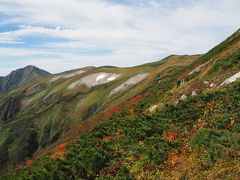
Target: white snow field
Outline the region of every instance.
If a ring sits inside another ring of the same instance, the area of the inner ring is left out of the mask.
[[[77,75],[79,75],[85,72],[86,71],[79,70],[81,71],[78,71],[70,73],[57,76],[50,79],[51,84],[52,83],[62,78],[63,79],[67,79],[73,77]]]
[[[123,91],[132,87],[140,82],[146,78],[149,74],[147,73],[143,73],[136,75],[132,77],[117,87],[110,92],[109,96],[111,96],[120,91]]]
[[[116,79],[122,75],[114,73],[99,72],[101,73],[97,73],[86,76],[70,84],[67,89],[73,89],[79,85],[85,84],[83,85],[85,85],[89,88],[94,87],[92,86],[102,85],[112,81]]]
[[[239,77],[240,79],[240,72],[237,73],[224,81],[224,82],[219,85],[221,86],[225,85],[235,82]]]

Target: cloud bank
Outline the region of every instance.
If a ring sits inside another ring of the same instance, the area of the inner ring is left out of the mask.
[[[18,68],[30,64],[38,66],[54,73],[66,70],[90,65],[99,66],[103,65],[130,66],[144,63],[160,59],[171,54],[189,54],[204,53],[212,47],[223,40],[239,28],[240,22],[240,0],[234,0],[223,1],[217,0],[213,1],[203,0],[176,0],[172,1],[162,0],[70,0],[50,0],[46,1],[32,0],[1,0],[0,11],[0,75],[5,75],[15,68]]]

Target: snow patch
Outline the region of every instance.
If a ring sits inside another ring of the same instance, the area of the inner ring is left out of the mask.
[[[111,96],[120,91],[123,91],[132,87],[140,82],[146,78],[149,74],[150,73],[141,73],[143,74],[139,74],[132,77],[117,87],[110,92],[109,96]]]
[[[194,91],[191,93],[192,96],[196,96],[197,95],[196,91]]]
[[[194,70],[189,73],[189,75],[193,74],[194,73],[200,72],[201,69],[204,65],[205,67],[205,64],[201,64],[203,65],[200,65],[194,69]]]
[[[237,73],[224,81],[224,82],[219,85],[221,86],[225,85],[235,82],[239,77],[240,79],[240,72]]]
[[[152,113],[156,112],[156,111],[158,107],[158,105],[153,105],[153,106],[149,108],[149,111]]]
[[[206,85],[208,85],[210,83],[207,81],[202,82]]]
[[[120,74],[113,73],[109,73],[101,72],[99,73],[97,73],[86,76],[81,79],[76,81],[69,85],[67,89],[73,89],[79,85],[85,85],[89,88],[94,87],[92,86],[102,85],[112,81],[118,78],[119,76],[120,78]]]
[[[73,89],[77,86],[81,84],[81,80],[78,80],[70,84],[67,88],[68,89]]]
[[[209,87],[212,88],[216,86],[214,83],[211,83]]]
[[[77,75],[79,75],[85,72],[85,71],[80,70],[80,71],[75,72],[67,74],[60,75],[52,78],[51,80],[50,78],[50,82],[52,83],[62,78],[63,79],[67,79],[73,77]]]
[[[181,96],[180,99],[181,100],[185,100],[187,97],[185,94]]]
[[[96,81],[98,81],[102,79],[107,75],[105,74],[100,74],[96,79]]]
[[[110,77],[106,80],[108,81],[112,81],[116,79],[117,78],[113,76],[111,77]]]

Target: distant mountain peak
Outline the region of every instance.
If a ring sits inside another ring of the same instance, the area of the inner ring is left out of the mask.
[[[10,89],[12,89],[37,79],[38,78],[44,76],[50,75],[50,73],[37,67],[32,65],[28,65],[28,66],[12,71],[10,74],[4,77],[0,77],[0,92],[4,92]]]
[[[39,68],[33,65],[29,65],[23,68],[24,69],[39,69]]]
[[[37,67],[33,65],[28,65],[26,66],[15,70],[13,71],[26,70],[40,70],[46,72],[47,74],[51,74],[50,73]]]

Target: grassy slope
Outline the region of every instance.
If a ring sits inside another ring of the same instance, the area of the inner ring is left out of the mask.
[[[30,83],[17,89],[0,94],[0,106],[5,107],[5,104],[13,101],[14,106],[20,107],[20,112],[13,114],[8,121],[0,125],[1,130],[0,135],[0,148],[3,152],[0,156],[2,169],[9,170],[14,166],[16,162],[24,162],[26,157],[31,157],[34,152],[41,153],[54,146],[59,143],[63,136],[66,137],[64,132],[68,131],[67,135],[68,139],[92,129],[100,121],[94,121],[104,112],[109,111],[116,106],[123,103],[149,88],[157,75],[167,69],[177,67],[182,69],[196,60],[198,56],[189,57],[184,60],[178,61],[180,57],[176,56],[167,61],[161,66],[146,66],[130,68],[103,67],[99,68],[88,67],[84,70],[90,70],[83,74],[65,80],[61,79],[52,84],[48,84],[52,76],[43,78],[33,83]],[[98,72],[113,72],[122,74],[119,80],[113,82],[108,84],[87,89],[84,87],[79,87],[72,90],[66,90],[67,86],[81,77]],[[111,90],[134,75],[144,72],[151,73],[148,78],[138,85],[127,91],[129,93],[121,92],[108,99],[108,95]],[[71,128],[77,129],[81,121],[89,128],[84,128],[81,132],[74,130],[74,134]],[[32,149],[31,143],[36,144]]]
[[[79,177],[90,179],[94,178],[105,179],[113,177],[123,179],[136,179],[143,178],[154,179],[189,178],[208,179],[225,178],[236,179],[239,177],[240,129],[239,115],[240,99],[239,93],[240,89],[240,82],[230,87],[220,89],[216,92],[199,95],[180,102],[176,105],[167,105],[161,110],[151,116],[143,116],[144,106],[134,106],[135,111],[134,115],[127,110],[124,110],[112,116],[108,122],[95,128],[92,132],[77,139],[67,146],[67,152],[63,158],[60,156],[56,159],[50,155],[50,158],[46,156],[37,160],[33,165],[25,169],[19,170],[12,174],[3,178],[23,178],[27,177],[41,179],[52,178],[73,179]],[[146,105],[151,102],[154,93],[151,93],[138,103]],[[54,150],[50,154],[55,151],[61,151],[61,145],[59,148]],[[163,86],[162,83],[157,86]]]
[[[228,178],[233,179],[239,177],[239,146],[240,142],[239,137],[239,82],[233,86],[216,90],[216,88],[211,88],[202,85],[205,79],[212,83],[218,84],[239,70],[239,31],[234,35],[202,57],[195,61],[186,68],[182,65],[174,65],[180,63],[182,59],[173,56],[167,65],[164,63],[159,66],[153,65],[156,69],[156,74],[151,81],[152,87],[146,91],[148,95],[142,99],[135,105],[120,113],[111,116],[108,122],[95,128],[92,132],[85,135],[68,145],[66,153],[64,157],[60,156],[56,159],[51,154],[55,151],[65,151],[66,149],[61,147],[50,152],[50,157],[45,156],[26,169],[20,170],[6,177],[15,177],[16,173],[23,177],[30,177],[45,178],[53,177],[72,178],[77,177],[106,179],[107,177],[132,178],[164,178],[168,179],[175,178],[196,178],[205,179]],[[181,101],[176,105],[161,105],[165,107],[153,115],[144,115],[152,104],[158,103],[165,104],[176,101],[183,94],[189,95],[194,90],[198,91],[198,96],[189,98],[183,102]],[[188,82],[179,88],[175,88],[175,82],[181,74],[193,69],[196,65],[206,63],[199,73],[189,76],[186,80]],[[87,133],[93,127],[88,124],[95,126],[100,123],[94,118],[89,124],[81,123],[78,126],[76,135],[86,134],[78,131],[82,130]],[[88,127],[85,131],[84,127]]]
[[[31,166],[25,169],[19,170],[9,176],[3,178],[15,177],[15,176],[41,179],[53,177],[64,178],[74,178],[78,177],[87,178],[97,178],[104,179],[112,177],[135,179],[136,178],[163,178],[167,179],[176,178],[186,178],[193,177],[202,179],[217,178],[229,178],[233,179],[239,177],[239,151],[240,137],[239,106],[240,98],[239,94],[240,88],[240,83],[238,82],[230,87],[222,88],[215,92],[207,93],[203,93],[199,95],[180,102],[176,105],[167,105],[161,110],[151,116],[145,116],[141,113],[144,111],[144,106],[152,102],[152,98],[157,96],[154,94],[155,89],[147,96],[141,100],[137,106],[134,106],[135,113],[133,114],[126,110],[124,110],[114,115],[104,124],[97,127],[90,133],[85,135],[69,144],[67,148],[67,152],[63,158],[44,157],[39,159]],[[163,81],[155,87],[162,89],[167,83]],[[50,152],[61,151],[61,147]]]

